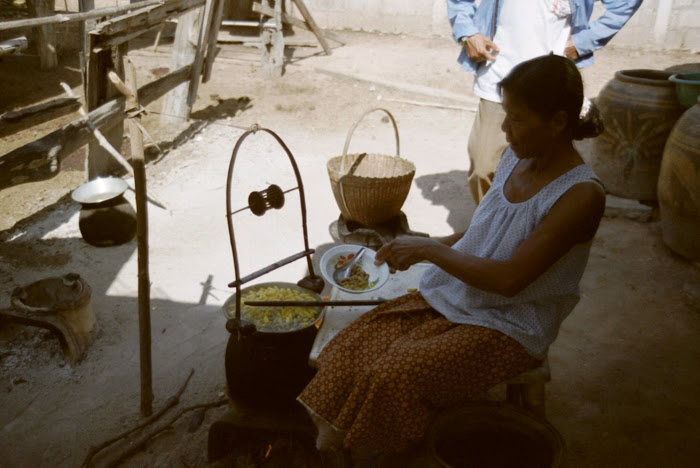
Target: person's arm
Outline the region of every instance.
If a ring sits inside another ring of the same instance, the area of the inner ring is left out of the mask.
[[[477,7],[475,0],[446,0],[448,19],[451,25],[454,39],[458,43],[461,37],[468,37],[480,32],[474,22],[474,17]]]
[[[584,57],[605,46],[621,29],[638,9],[643,0],[601,0],[606,11],[600,17],[582,29],[574,32],[571,38],[571,46],[575,47],[577,57]],[[572,52],[570,49],[566,51],[566,55],[572,57]]]
[[[377,259],[388,263],[390,268],[402,270],[406,269],[412,264],[426,260],[435,264],[450,274],[472,286],[490,292],[511,297],[523,290],[570,250],[574,245],[591,240],[597,229],[605,207],[605,193],[599,185],[592,183],[582,183],[574,186],[557,201],[548,214],[528,238],[523,241],[511,258],[503,261],[477,257],[459,252],[442,243],[427,238],[399,238],[383,247],[377,254]]]

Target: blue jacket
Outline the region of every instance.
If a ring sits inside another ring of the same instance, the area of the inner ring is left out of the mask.
[[[595,0],[570,0],[572,13],[571,23],[572,27],[572,40],[580,56],[576,64],[582,68],[593,64],[593,52],[605,46],[624,25],[641,5],[642,0],[601,0],[606,12],[593,22],[589,24],[593,9]],[[492,39],[494,33],[492,24],[494,16],[495,0],[484,0],[477,6],[475,0],[446,0],[448,18],[452,27],[453,35],[456,42],[462,37],[479,33]],[[463,47],[458,60],[464,69],[472,73],[476,72],[478,65],[469,59]],[[512,0],[500,0],[499,9],[503,2]]]

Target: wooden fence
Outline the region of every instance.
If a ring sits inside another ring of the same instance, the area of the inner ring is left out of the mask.
[[[108,78],[109,71],[115,71],[120,78],[125,78],[122,61],[128,50],[128,41],[159,28],[165,21],[189,14],[190,21],[178,21],[173,55],[191,57],[188,63],[184,63],[161,78],[141,86],[138,91],[140,105],[144,106],[164,96],[176,89],[184,86],[186,92],[170,99],[168,114],[183,118],[187,117],[192,107],[201,77],[206,82],[210,77],[216,51],[215,47],[224,0],[150,0],[122,7],[114,7],[72,14],[5,22],[0,25],[1,30],[85,20],[121,14],[96,24],[85,36],[83,76],[86,109],[79,118],[36,140],[0,156],[0,190],[17,184],[51,178],[59,172],[61,161],[83,146],[88,145],[88,179],[114,170],[115,158],[104,146],[104,139],[119,151],[123,137],[123,121],[128,117],[124,99]],[[0,115],[0,137],[5,136],[82,109],[78,96],[68,96]],[[186,40],[178,42],[177,37],[190,37],[194,33],[199,39],[194,46]],[[106,138],[95,139],[97,133]],[[193,53],[186,52],[186,48],[193,49]]]

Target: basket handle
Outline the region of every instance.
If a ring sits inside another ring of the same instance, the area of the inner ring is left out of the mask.
[[[390,119],[393,125],[396,144],[396,162],[400,161],[400,149],[398,128],[395,120],[392,114],[387,109],[381,108],[371,108],[363,113],[350,129],[347,135],[343,150],[339,176],[341,178],[345,171],[347,151],[349,147],[351,138],[355,130],[363,118],[370,113],[376,111],[382,111],[386,113]]]

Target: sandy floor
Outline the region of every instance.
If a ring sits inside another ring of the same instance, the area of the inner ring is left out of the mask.
[[[291,48],[283,78],[265,81],[259,73],[259,53],[255,48],[223,44],[211,82],[201,86],[191,121],[174,128],[158,128],[160,104],[154,103],[145,124],[163,143],[198,121],[204,128],[148,166],[148,192],[167,208],[149,204],[149,218],[154,410],[161,408],[195,369],[178,406],[159,421],[166,422],[181,409],[225,397],[224,352],[228,336],[220,306],[230,295],[234,274],[225,216],[226,170],[236,141],[253,122],[276,132],[288,146],[298,163],[306,191],[310,244],[320,253],[334,242],[332,226],[339,213],[331,194],[325,164],[330,157],[341,155],[347,132],[367,108],[384,107],[397,119],[402,156],[416,163],[416,177],[403,209],[413,230],[439,235],[466,228],[474,208],[466,190],[466,143],[476,101],[470,92],[470,78],[457,67],[455,45],[447,38],[422,38],[343,32],[349,42],[326,56],[316,47]],[[664,244],[653,211],[637,204],[619,210],[612,203],[594,244],[590,263],[582,283],[582,300],[550,351],[552,381],[547,387],[548,418],[567,441],[567,466],[694,466],[700,453],[700,406],[695,394],[699,385],[700,269],[669,251]],[[66,363],[57,340],[48,332],[0,321],[0,466],[79,466],[92,447],[140,423],[136,242],[102,249],[85,244],[78,229],[79,206],[70,200],[69,192],[84,181],[79,153],[50,181],[15,186],[2,191],[0,243],[0,308],[8,307],[11,290],[42,278],[76,271],[90,284],[99,333],[85,360],[73,368]],[[295,194],[290,194],[289,208],[255,220],[243,215],[237,233],[243,275],[302,249]],[[206,466],[207,430],[225,408],[207,410],[203,423],[189,432],[193,412],[186,413],[124,464],[128,466]],[[246,138],[237,160],[234,206],[244,206],[247,193],[276,183],[285,188],[295,185],[283,153],[269,135],[261,132]],[[0,112],[47,99],[57,91],[57,78],[76,86],[74,58],[65,57],[58,75],[38,74],[34,59],[13,56],[1,62],[0,78],[13,85],[10,102]],[[587,96],[595,96],[617,69],[659,68],[699,61],[689,54],[642,52],[609,48],[598,54],[596,67],[586,72]],[[349,151],[396,152],[391,126],[378,112],[370,114],[356,130]],[[149,81],[170,65],[167,39],[155,53],[151,44],[137,44],[130,54],[139,68],[139,82]],[[280,447],[267,466],[313,466],[318,461]],[[305,274],[305,266],[294,264],[266,276],[265,280],[295,281]],[[22,74],[51,83],[30,97],[22,91]],[[34,132],[2,141],[3,153],[35,137]],[[105,465],[126,447],[122,445],[106,451],[95,461]],[[235,466],[256,466],[253,456],[227,460]]]

